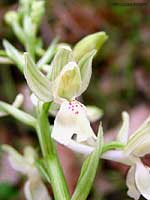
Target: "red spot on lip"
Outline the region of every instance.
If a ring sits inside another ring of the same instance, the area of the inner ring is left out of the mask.
[[[76,110],[75,114],[79,114],[78,110],[77,112]]]

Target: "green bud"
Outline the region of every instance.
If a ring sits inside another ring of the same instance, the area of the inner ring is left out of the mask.
[[[32,3],[31,12],[31,18],[33,23],[38,27],[40,25],[42,17],[43,17],[45,11],[44,4],[45,6],[45,2],[43,1],[36,1]]]
[[[76,61],[79,61],[84,55],[90,51],[94,50],[94,49],[98,51],[102,46],[107,39],[108,37],[105,32],[97,32],[99,33],[95,33],[87,36],[80,40],[75,46],[73,51],[74,55]]]
[[[18,20],[18,16],[17,12],[13,11],[10,11],[6,13],[5,16],[5,20],[7,24],[11,25],[13,23],[15,23],[13,22]]]

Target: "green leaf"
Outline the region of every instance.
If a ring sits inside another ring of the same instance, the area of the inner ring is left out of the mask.
[[[41,66],[49,63],[54,55],[54,54],[56,50],[56,45],[58,41],[58,38],[55,38],[50,45],[44,54],[44,56],[38,61],[37,66],[41,68]]]
[[[98,51],[99,51],[99,50],[107,39],[108,37],[105,32],[99,32],[97,33],[91,34],[85,37],[78,42],[75,46],[73,50],[73,53],[76,61],[78,61],[87,53],[95,49]]]
[[[78,65],[80,69],[81,78],[82,82],[81,88],[79,94],[79,95],[83,93],[87,88],[89,84],[91,78],[92,72],[92,62],[93,58],[96,53],[96,50],[92,50],[94,51],[89,52],[85,55],[81,59],[78,64]]]
[[[6,40],[4,40],[3,43],[5,49],[8,57],[17,64],[18,67],[21,72],[23,72],[24,62],[24,60],[22,54],[11,44]]]
[[[51,184],[49,175],[48,174],[46,167],[44,163],[44,160],[37,160],[35,163],[38,169],[42,176],[47,182]]]
[[[18,109],[13,106],[1,101],[0,102],[0,111],[7,113],[23,123],[33,127],[35,127],[36,121],[36,119],[30,115]]]
[[[73,58],[72,51],[69,46],[65,45],[67,46],[62,47],[59,49],[58,50],[56,54],[52,63],[52,65],[51,80],[53,81],[57,78],[64,66],[66,66],[69,62],[73,61]]]
[[[103,132],[101,124],[99,127],[98,136],[97,146],[95,150],[85,161],[83,165],[81,170],[80,177],[79,177],[77,185],[72,197],[71,200],[86,200],[91,189],[96,173],[99,161],[100,156],[102,152],[103,144]]]
[[[51,83],[47,78],[47,77],[42,74],[36,67],[33,61],[29,55],[30,54],[26,53],[24,54],[25,58],[25,67],[24,71],[25,77],[29,86],[32,91],[38,98],[44,102],[50,102],[52,100]]]

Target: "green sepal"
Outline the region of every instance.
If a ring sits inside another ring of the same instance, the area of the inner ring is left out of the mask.
[[[79,95],[83,93],[87,88],[89,84],[91,78],[92,72],[92,62],[94,55],[95,57],[96,51],[95,49],[93,50],[90,52],[89,52],[82,57],[78,64],[80,71],[82,83],[80,90]]]
[[[25,60],[25,64],[24,71],[25,77],[27,81],[28,85],[32,91],[38,98],[44,102],[50,102],[52,99],[51,87],[51,83],[47,78],[47,77],[43,75],[35,65],[33,61],[29,55],[30,54],[26,53],[24,54]]]
[[[67,46],[59,48],[53,60],[52,65],[52,70],[50,79],[53,81],[57,78],[62,70],[65,66],[66,65],[70,62],[74,60],[73,59],[72,51],[69,46]]]
[[[73,50],[73,53],[76,61],[78,61],[87,53],[95,49],[98,51],[99,51],[99,50],[107,39],[108,37],[105,32],[99,32],[97,33],[91,34],[85,37],[78,42],[75,46]]]

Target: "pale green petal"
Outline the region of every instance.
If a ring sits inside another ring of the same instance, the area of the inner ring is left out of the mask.
[[[86,106],[87,112],[87,116],[90,121],[90,122],[94,122],[98,120],[102,117],[103,113],[103,111],[97,107],[95,106]]]
[[[107,153],[102,154],[102,158],[104,159],[113,161],[121,163],[127,165],[131,166],[131,165],[135,164],[135,163],[137,159],[131,155],[129,156],[125,155],[123,150],[110,150],[106,152]]]
[[[140,193],[137,188],[136,186],[135,179],[135,166],[131,166],[127,174],[126,180],[126,184],[128,188],[128,193],[127,191],[128,196],[131,196],[129,197],[136,199],[134,200],[138,200],[140,197]]]
[[[92,50],[94,51],[89,52],[82,57],[78,64],[80,70],[81,78],[82,82],[80,90],[78,95],[81,95],[87,88],[89,84],[91,78],[92,72],[92,62],[93,58],[96,53],[96,50]]]
[[[25,97],[21,94],[18,94],[15,99],[13,103],[12,102],[12,106],[16,107],[14,108],[18,108],[22,105],[24,98]],[[4,111],[0,111],[0,117],[3,117],[8,115],[8,113]]]
[[[150,153],[150,136],[146,136],[148,137],[145,137],[145,141],[143,141],[139,146],[138,144],[137,148],[134,149],[133,154],[138,157],[143,157],[145,155]]]
[[[73,101],[71,102],[63,102],[61,106],[59,112],[58,112],[54,122],[54,126],[52,132],[52,138],[53,138],[58,142],[65,145],[68,145],[71,139],[72,139],[78,142],[79,143],[83,142],[85,143],[94,144],[96,139],[96,137],[90,125],[90,123],[88,119],[87,120],[86,109],[82,104],[77,101]]]
[[[42,74],[36,67],[29,55],[28,53],[25,53],[25,67],[24,71],[25,77],[29,86],[32,91],[38,98],[44,102],[50,102],[52,99],[52,92],[51,83],[47,78],[47,77]]]
[[[150,200],[150,168],[143,165],[143,164],[140,160],[138,163],[137,161],[136,168],[135,177],[136,185],[138,189],[141,194],[145,199]]]
[[[139,147],[140,147],[140,146],[143,142],[144,141],[150,137],[150,119],[148,118],[140,127],[135,133],[133,133],[129,139],[127,146],[125,148],[125,154],[129,154],[128,155]]]
[[[26,199],[29,200],[51,200],[50,195],[49,197],[48,191],[47,189],[43,183],[40,178],[35,177],[31,179],[31,177],[25,184],[24,191]]]
[[[78,42],[75,46],[73,50],[73,52],[75,59],[77,62],[86,54],[91,51],[95,49],[96,50],[98,51],[102,46],[107,39],[108,37],[105,32],[100,32],[92,34],[91,34],[85,37]]]
[[[69,62],[73,61],[73,56],[71,48],[68,46],[61,46],[63,47],[59,48],[52,62],[52,69],[51,73],[50,80],[53,81],[57,78],[62,70]]]
[[[56,99],[56,101],[60,99],[65,99],[70,100],[76,97],[80,88],[81,84],[81,78],[78,66],[77,65],[75,62],[69,62],[63,69],[58,77],[55,82],[55,84],[53,88],[54,94],[53,92],[54,98],[54,102]]]
[[[124,144],[127,144],[129,131],[129,116],[127,112],[123,112],[122,115],[123,123],[121,128],[117,136],[117,140],[120,142]]]

